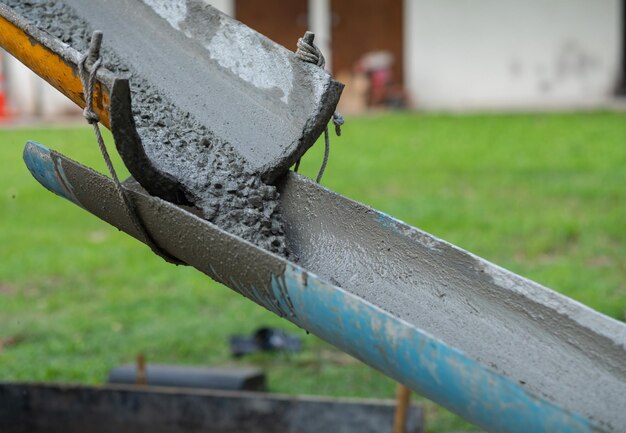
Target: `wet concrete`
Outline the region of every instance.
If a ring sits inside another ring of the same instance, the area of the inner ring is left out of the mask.
[[[104,29],[105,39],[103,47],[104,64],[107,69],[130,77],[134,121],[146,155],[162,176],[163,184],[169,177],[182,186],[182,203],[191,203],[201,209],[204,217],[228,231],[282,256],[289,257],[285,244],[277,190],[270,183],[286,170],[313,142],[324,126],[323,118],[330,117],[342,88],[324,72],[296,59],[288,52],[200,2],[192,1],[179,3],[178,9],[159,1],[145,0],[164,16],[159,17],[144,5],[124,0],[106,2],[69,0],[65,2],[5,0],[6,4],[41,28],[79,51],[86,50],[92,29]],[[145,186],[151,193],[171,199],[170,189],[153,182]],[[143,166],[133,156],[121,153],[129,169]]]
[[[300,259],[301,266],[445,342],[486,366],[512,379],[536,395],[597,420],[614,420],[605,426],[611,431],[620,431],[626,424],[626,326],[540,285],[498,267],[454,246],[292,174],[281,187],[281,199],[285,212],[288,245]]]

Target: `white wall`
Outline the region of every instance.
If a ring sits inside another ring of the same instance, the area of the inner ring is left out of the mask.
[[[330,0],[308,0],[308,28],[315,33],[315,39],[314,43],[321,49],[326,61],[326,68],[328,71],[332,71],[332,53],[331,48],[332,36],[331,13],[331,9]]]
[[[591,105],[609,97],[618,78],[620,39],[620,0],[405,0],[405,51],[406,83],[415,99],[417,107],[429,109],[452,108],[528,107],[558,105]]]

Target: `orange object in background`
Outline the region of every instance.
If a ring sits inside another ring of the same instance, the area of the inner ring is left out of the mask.
[[[9,111],[7,105],[6,89],[5,85],[4,66],[4,54],[0,51],[0,120],[8,119],[9,115]]]

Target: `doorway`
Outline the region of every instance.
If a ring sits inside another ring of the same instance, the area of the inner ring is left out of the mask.
[[[308,26],[308,0],[265,0],[261,1],[257,0],[235,0],[235,18],[281,45],[292,51],[295,51],[298,38],[302,37]]]
[[[342,73],[351,73],[355,64],[367,53],[384,50],[390,52],[393,57],[393,81],[401,85],[403,81],[404,70],[403,53],[403,0],[331,0],[332,18],[332,40],[333,72],[336,76]]]

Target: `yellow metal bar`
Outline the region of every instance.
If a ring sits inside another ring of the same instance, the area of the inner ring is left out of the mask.
[[[85,104],[82,85],[75,66],[70,64],[58,54],[36,41],[23,30],[4,17],[0,16],[0,45],[29,68],[82,108],[84,108]],[[98,82],[95,86],[94,103],[94,111],[99,115],[101,122],[110,129],[109,110],[110,96],[105,86]]]

